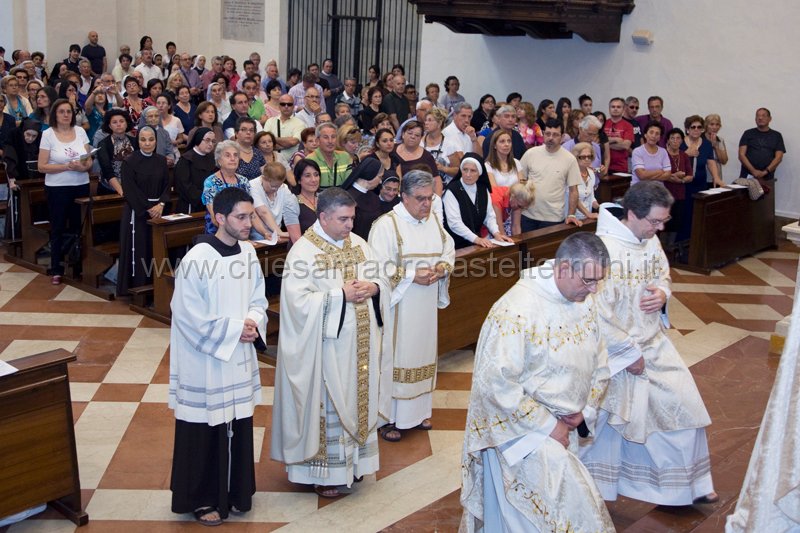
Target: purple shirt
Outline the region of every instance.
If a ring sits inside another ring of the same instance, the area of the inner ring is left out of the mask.
[[[179,71],[183,77],[187,87],[192,88],[203,89],[203,84],[199,75],[195,69],[191,68],[186,71],[182,67]]]
[[[631,185],[641,181],[636,174],[636,168],[646,170],[671,170],[671,162],[668,152],[663,148],[659,147],[656,154],[649,153],[644,144],[634,149],[632,153],[632,165],[633,173]]]

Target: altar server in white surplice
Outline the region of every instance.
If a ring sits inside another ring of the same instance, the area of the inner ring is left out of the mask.
[[[591,233],[577,232],[564,240],[557,251],[555,260],[522,272],[521,278],[491,309],[481,331],[476,352],[462,461],[461,503],[464,507],[461,532],[536,532],[569,531],[613,532],[614,528],[606,507],[591,477],[577,457],[578,435],[590,435],[607,381],[606,353],[600,334],[595,304],[590,294],[596,292],[606,270],[609,256],[601,240]]]
[[[390,441],[401,440],[400,430],[414,428],[431,430],[432,392],[435,387],[438,355],[437,338],[437,310],[449,306],[449,275],[454,267],[455,251],[453,239],[444,229],[437,215],[431,212],[434,179],[430,173],[414,169],[403,176],[401,187],[401,201],[392,210],[375,221],[369,235],[369,242],[387,271],[393,289],[389,314],[386,324],[387,350],[393,351],[392,388],[392,405],[389,424],[380,429],[382,437]]]
[[[602,331],[608,347],[611,377],[606,397],[601,407],[595,439],[581,449],[581,459],[592,474],[605,500],[614,500],[620,495],[658,504],[678,506],[718,501],[718,497],[713,488],[705,427],[711,422],[693,378],[678,352],[665,334],[666,314],[661,315],[671,293],[668,262],[656,234],[669,220],[673,198],[660,182],[646,181],[633,185],[624,196],[622,206],[607,203],[601,206],[596,233],[607,246],[611,259],[611,270],[602,290],[597,296]]]
[[[261,387],[255,346],[262,345],[267,323],[264,278],[253,246],[247,241],[254,211],[252,198],[240,188],[227,188],[215,197],[215,217],[218,227],[216,234],[199,236],[194,246],[183,259],[175,275],[175,290],[171,303],[170,368],[169,407],[175,411],[176,424],[171,486],[172,492],[172,511],[178,513],[194,512],[196,519],[206,525],[218,525],[232,511],[249,512],[255,488],[253,425],[254,408],[261,402]]]
[[[280,304],[281,319],[279,337],[273,412],[271,458],[286,464],[290,482],[312,484],[319,495],[330,498],[338,496],[343,486],[349,487],[363,476],[374,473],[379,468],[377,434],[381,364],[382,321],[388,309],[390,290],[372,250],[364,240],[351,232],[355,215],[355,202],[348,193],[337,187],[332,187],[319,194],[317,202],[318,221],[296,242],[288,254],[283,276]]]

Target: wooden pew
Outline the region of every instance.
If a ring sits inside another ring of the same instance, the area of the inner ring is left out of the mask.
[[[102,279],[106,271],[112,267],[119,256],[119,225],[124,206],[124,201],[122,197],[116,194],[75,199],[81,208],[81,220],[85,221],[82,230],[82,279],[85,284],[94,289],[100,288]],[[98,225],[115,224],[114,237],[103,242],[99,240],[97,235]],[[107,297],[113,297],[113,292]]]
[[[750,200],[747,189],[730,189],[718,194],[707,195],[698,193],[694,195],[692,227],[689,249],[688,265],[674,265],[682,268],[707,274],[715,268],[765,249],[777,247],[774,223],[775,188],[757,201]]]
[[[174,285],[174,270],[170,260],[170,250],[179,247],[189,245],[194,237],[202,233],[204,226],[204,212],[197,212],[186,218],[175,220],[169,220],[161,218],[148,221],[152,228],[153,247],[152,248],[154,269],[153,276],[153,310],[131,306],[134,310],[168,324],[171,315],[170,303]]]
[[[0,212],[4,213],[6,218],[6,228],[11,229],[13,225],[13,217],[19,217],[19,201],[15,193],[9,189],[8,196],[8,200],[0,203]],[[21,257],[23,240],[21,234],[12,234],[13,229],[5,232],[2,242],[6,248],[8,254],[15,257]],[[5,165],[0,164],[0,183],[4,183],[8,186],[8,176],[5,169]]]
[[[153,274],[153,308],[145,308],[132,304],[131,309],[168,324],[171,316],[170,304],[174,288],[174,266],[170,260],[172,253],[176,250],[191,244],[195,236],[202,234],[204,230],[204,212],[198,212],[187,218],[175,220],[157,219],[148,221],[153,230],[153,257],[155,268]],[[272,246],[254,243],[265,276],[281,274],[288,249],[285,241]]]
[[[46,502],[63,514],[78,526],[88,523],[88,515],[82,510],[80,485],[68,372],[68,363],[76,360],[76,356],[61,349],[9,361],[19,372],[0,377],[0,456],[2,460],[0,471],[0,517],[5,517]]]
[[[606,179],[601,180],[595,192],[595,196],[598,203],[611,202],[616,198],[621,198],[629,188],[632,178],[629,176],[622,176],[615,174],[609,174]]]
[[[44,246],[49,242],[50,224],[47,218],[48,209],[45,188],[45,179],[41,177],[32,179],[16,181],[20,189],[19,205],[22,242],[20,254],[6,253],[6,260],[19,264],[31,270],[44,274],[47,270],[47,265],[40,265],[37,261],[37,256]],[[93,192],[96,188],[97,178],[92,175],[90,187]],[[67,280],[72,280],[74,277],[68,264],[66,275]]]
[[[561,224],[524,233],[514,237],[520,248],[521,259],[520,264],[522,270],[540,265],[543,261],[553,258],[560,243],[568,236],[579,231],[587,231],[594,232],[596,228],[596,220],[586,220],[580,228],[574,225]]]
[[[559,245],[567,236],[579,231],[595,231],[596,221],[588,221],[581,227],[562,224],[525,233],[514,237],[515,245],[488,249],[473,246],[457,250],[456,266],[450,284],[450,306],[439,311],[438,348],[440,354],[476,343],[484,320],[493,304],[518,281],[521,270],[535,266],[547,259],[553,258]]]
[[[46,273],[47,267],[37,263],[36,256],[49,241],[49,232],[50,226],[49,222],[36,220],[36,213],[41,212],[47,213],[47,202],[44,183],[44,178],[36,178],[17,182],[20,189],[20,217],[22,240],[22,252],[21,257],[15,259],[7,254],[6,259],[24,266],[40,273]]]
[[[472,246],[457,250],[455,265],[449,285],[450,304],[447,308],[438,310],[438,353],[443,354],[452,350],[465,347],[476,342],[483,322],[491,307],[519,278],[520,264],[520,249],[518,243],[511,246],[488,248]]]

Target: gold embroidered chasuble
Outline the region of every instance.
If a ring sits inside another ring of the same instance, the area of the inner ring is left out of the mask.
[[[498,491],[511,507],[511,513],[522,515],[530,531],[613,531],[613,525],[591,477],[577,457],[577,434],[570,431],[570,448],[566,449],[549,435],[556,424],[557,417],[582,412],[589,428],[593,431],[598,406],[604,393],[608,375],[605,350],[600,336],[594,301],[570,302],[558,291],[553,278],[552,262],[524,271],[520,280],[492,308],[482,327],[477,347],[462,458],[462,531],[477,531],[492,516],[484,516],[486,491]],[[499,484],[487,480],[487,453],[496,454],[502,471]]]
[[[271,457],[290,465],[310,461],[324,467],[326,452],[325,400],[333,405],[345,436],[355,442],[354,454],[374,434],[377,424],[382,332],[377,318],[385,315],[390,289],[376,265],[374,253],[365,241],[353,233],[344,240],[341,247],[332,244],[318,234],[321,230],[316,223],[290,250],[283,276],[280,309],[281,318],[274,399]],[[370,281],[379,284],[379,309],[375,309],[374,299],[359,303],[346,302],[342,288],[350,280]]]

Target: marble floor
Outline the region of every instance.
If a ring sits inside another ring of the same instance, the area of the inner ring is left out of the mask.
[[[169,485],[174,421],[167,404],[169,328],[133,312],[123,302],[108,302],[69,286],[51,286],[48,278],[0,260],[0,359],[9,360],[59,347],[76,353],[78,361],[69,365],[83,503],[91,521],[80,532],[177,532],[202,530],[189,515],[171,514]],[[711,507],[664,508],[624,498],[608,505],[618,530],[633,532],[722,532],[725,518],[735,505],[779,359],[768,354],[769,338],[777,320],[791,312],[798,256],[792,245],[783,240],[779,249],[748,258],[706,276],[673,269],[674,295],[669,308],[673,326],[669,333],[693,373],[713,420],[709,435],[714,481],[721,500]],[[305,487],[288,482],[283,466],[268,459],[274,369],[265,365],[260,370],[266,398],[255,414],[257,492],[252,511],[225,524],[219,531],[346,531],[350,533],[384,531],[456,531],[459,523],[460,452],[472,371],[473,352],[466,350],[449,353],[441,359],[433,415],[434,431],[408,431],[400,443],[380,442],[381,471],[356,486],[353,493],[334,500],[324,500]],[[0,528],[0,533],[72,533],[77,528],[50,508],[41,514],[7,528]]]

